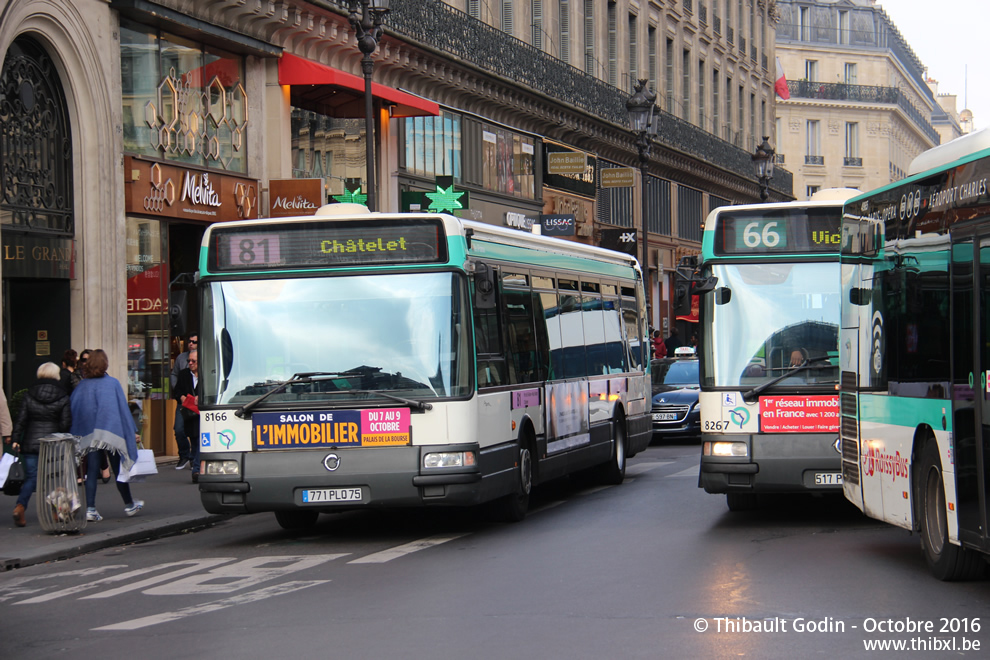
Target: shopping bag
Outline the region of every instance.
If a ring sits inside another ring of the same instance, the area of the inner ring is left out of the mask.
[[[8,467],[5,477],[2,482],[2,491],[5,495],[16,496],[20,494],[21,488],[26,478],[26,474],[22,463],[15,459],[11,461],[7,457],[14,458],[9,454],[5,454],[2,460],[3,463],[7,463]]]
[[[157,466],[153,451],[146,449],[138,449],[138,458],[129,470],[125,470],[121,464],[120,472],[117,477],[117,482],[128,483],[142,481],[149,475],[157,474]]]

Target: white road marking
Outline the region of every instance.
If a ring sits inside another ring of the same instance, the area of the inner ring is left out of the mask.
[[[699,464],[691,467],[674,474],[668,476],[668,478],[687,477],[695,477],[699,476],[700,468]]]
[[[636,476],[641,474],[671,463],[673,461],[657,461],[655,462],[641,462],[627,467],[626,472],[626,476]]]
[[[110,631],[121,630],[133,630],[173,621],[192,616],[209,613],[234,606],[246,604],[289,593],[314,586],[328,583],[330,580],[313,580],[311,581],[291,581],[223,599],[185,608],[178,610],[149,616],[93,629]]]
[[[127,565],[108,565],[91,568],[57,572],[41,575],[14,578],[6,581],[5,585],[0,586],[0,602],[35,593],[44,590],[46,586],[39,586],[23,587],[27,583],[66,577],[92,577],[109,571],[127,568]]]
[[[415,552],[433,547],[462,537],[468,535],[466,532],[461,534],[435,535],[386,550],[371,554],[348,562],[350,564],[379,563],[384,563],[407,555]]]

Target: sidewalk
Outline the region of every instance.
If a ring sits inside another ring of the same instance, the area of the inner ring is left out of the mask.
[[[33,494],[26,512],[27,526],[21,529],[13,524],[12,513],[17,498],[0,494],[0,571],[71,557],[122,544],[155,538],[225,519],[226,516],[209,514],[203,509],[197,485],[192,483],[190,469],[175,470],[176,457],[158,457],[159,473],[131,486],[132,496],[145,502],[144,508],[133,517],[127,516],[120,496],[113,482],[98,484],[96,505],[104,520],[88,524],[80,533],[59,535],[45,532],[38,522],[37,510],[38,492]],[[84,487],[79,485],[80,497],[85,508]]]

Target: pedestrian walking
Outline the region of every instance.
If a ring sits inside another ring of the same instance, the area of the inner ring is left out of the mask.
[[[185,421],[181,406],[177,404],[173,428],[179,456],[175,470],[181,470],[190,466],[192,448],[189,439],[190,435],[184,429]],[[177,386],[179,374],[188,367],[189,352],[198,348],[198,333],[193,333],[188,336],[186,343],[186,349],[175,358],[170,378],[173,397],[179,402],[175,392]],[[198,433],[196,439],[198,440]]]
[[[16,421],[13,426],[14,450],[20,453],[26,476],[13,511],[13,517],[16,527],[26,526],[25,510],[37,485],[38,464],[41,439],[55,433],[69,432],[71,425],[71,413],[69,396],[60,383],[60,367],[53,362],[45,362],[36,371],[37,381],[29,387],[23,397]]]
[[[71,396],[72,425],[70,433],[80,437],[80,450],[84,455],[87,462],[86,481],[87,521],[96,522],[103,520],[95,505],[98,478],[100,473],[100,449],[108,452],[113,470],[118,476],[122,467],[129,470],[138,457],[136,428],[121,383],[107,374],[108,360],[106,353],[100,348],[91,353],[83,369],[84,378],[76,387]],[[119,493],[124,502],[126,515],[133,516],[143,508],[145,502],[132,498],[129,484],[115,481]]]
[[[679,335],[679,331],[676,325],[671,328],[670,334],[664,342],[667,350],[667,355],[673,356],[677,348],[678,348],[684,345]]]

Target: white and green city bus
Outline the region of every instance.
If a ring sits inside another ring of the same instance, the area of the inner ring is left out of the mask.
[[[818,192],[810,201],[719,207],[710,213],[705,223],[698,273],[707,284],[700,298],[700,336],[702,449],[699,484],[707,493],[724,494],[730,511],[751,509],[759,504],[762,493],[841,493],[838,416],[839,243],[842,202],[859,191],[848,189],[831,189]]]
[[[607,483],[622,482],[627,458],[648,446],[651,428],[645,304],[641,271],[634,258],[617,252],[443,215],[369,213],[363,206],[342,204],[323,207],[316,216],[213,224],[204,235],[199,274],[202,472],[198,483],[205,509],[215,513],[273,512],[286,529],[311,525],[321,513],[347,508],[490,504],[500,518],[518,521],[525,515],[532,485],[581,470],[596,472]]]
[[[912,164],[905,179],[848,201],[842,227],[842,324],[840,345],[842,465],[845,496],[871,517],[919,532],[924,556],[934,575],[945,580],[974,578],[984,574],[990,546],[988,507],[990,500],[990,330],[990,131],[984,129],[923,153]]]

